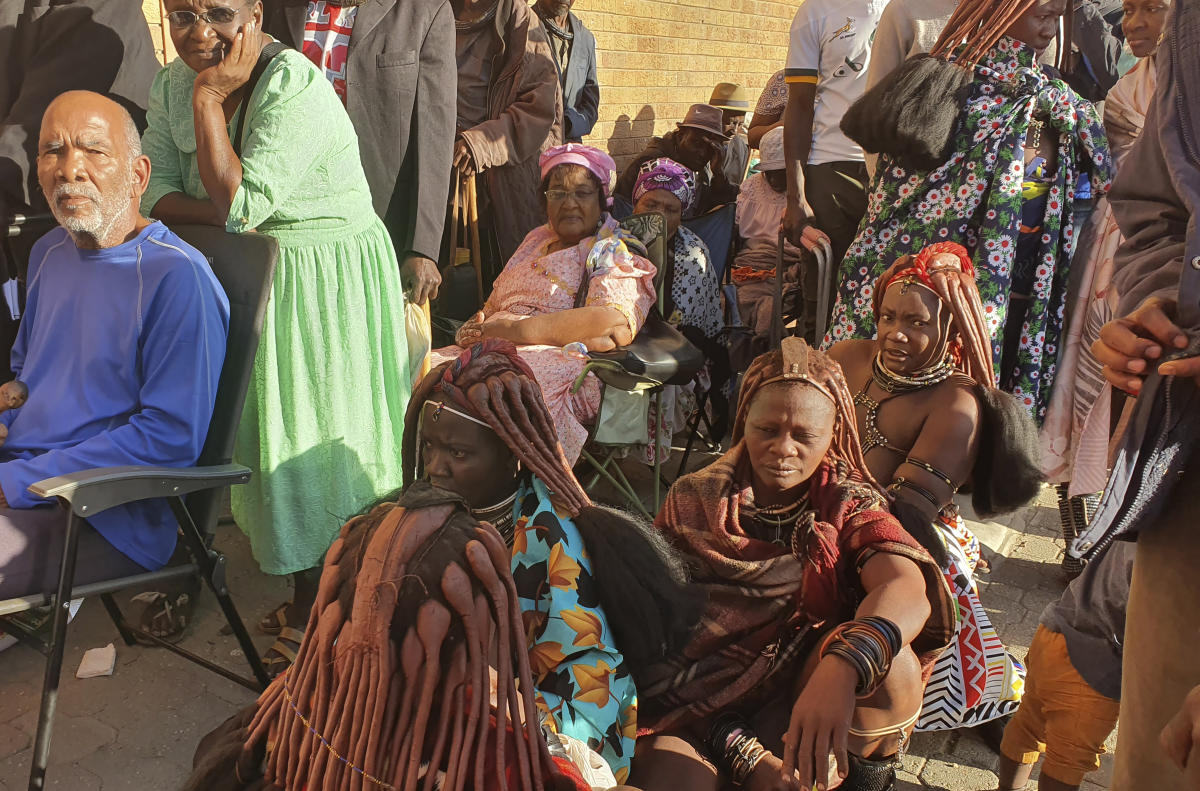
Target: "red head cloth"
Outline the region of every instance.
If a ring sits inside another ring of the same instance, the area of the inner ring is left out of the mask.
[[[995,380],[991,351],[991,335],[988,329],[975,279],[975,271],[966,249],[956,242],[941,242],[926,247],[915,256],[904,256],[887,269],[877,281],[873,297],[874,312],[877,321],[886,290],[898,282],[915,282],[929,289],[949,308],[952,321],[949,331],[957,336],[946,340],[958,367],[980,385],[994,388]]]

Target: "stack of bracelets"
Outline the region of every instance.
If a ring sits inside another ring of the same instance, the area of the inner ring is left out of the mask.
[[[826,639],[820,656],[836,655],[846,661],[857,671],[858,679],[856,694],[859,698],[868,696],[876,691],[886,677],[893,659],[903,647],[901,633],[898,627],[888,619],[876,616],[870,616],[847,622],[835,628]]]
[[[709,731],[707,742],[710,754],[722,767],[729,776],[735,786],[742,786],[749,778],[757,765],[768,753],[767,749],[759,742],[754,732],[740,715],[729,711],[718,716],[714,721]]]

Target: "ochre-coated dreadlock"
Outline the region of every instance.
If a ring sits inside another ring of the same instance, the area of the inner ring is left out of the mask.
[[[556,504],[573,516],[593,503],[574,475],[557,438],[557,434],[532,371],[510,342],[488,339],[465,350],[459,357],[432,370],[414,389],[406,418],[403,442],[404,480],[407,485],[415,479],[418,463],[416,448],[419,432],[419,419],[426,400],[441,397],[487,424],[500,438],[527,469],[540,478],[555,497]]]
[[[509,569],[509,552],[493,527],[475,521],[460,498],[422,483],[407,489],[398,503],[384,503],[347,523],[327,554],[318,593],[295,664],[262,693],[245,748],[268,744],[264,778],[267,787],[311,791],[432,790],[437,782],[448,791],[491,788],[539,791],[557,774],[540,732],[516,591]],[[495,645],[497,661],[496,708],[491,705],[488,656]]]
[[[881,274],[876,283],[873,296],[874,313],[877,323],[885,293],[889,287],[910,278],[932,291],[949,310],[952,331],[957,333],[957,339],[948,342],[958,368],[983,387],[995,387],[990,337],[975,279],[975,271],[966,248],[956,242],[940,242],[926,247],[916,256],[903,256]]]
[[[599,596],[617,645],[636,681],[642,669],[684,644],[703,609],[703,592],[689,583],[685,562],[652,526],[624,511],[597,505],[590,499],[569,466],[532,371],[509,341],[488,339],[465,350],[457,359],[433,370],[414,388],[405,422],[403,469],[406,484],[416,478],[419,460],[416,448],[419,432],[419,418],[426,401],[440,398],[492,428],[526,469],[545,484],[557,508],[571,517],[581,536],[592,565]]]
[[[1019,17],[1034,6],[1048,0],[959,0],[947,24],[930,53],[934,57],[948,59],[957,52],[955,63],[968,71],[972,69],[999,40]],[[1064,20],[1064,35],[1060,37],[1058,57],[1061,66],[1072,45],[1071,38],[1073,1],[1068,0]]]

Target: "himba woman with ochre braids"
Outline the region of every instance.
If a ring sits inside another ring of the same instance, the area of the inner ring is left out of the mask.
[[[844,130],[867,150],[880,153],[874,187],[863,222],[840,268],[839,291],[826,343],[875,335],[871,291],[883,268],[938,241],[956,241],[967,247],[976,268],[993,361],[1001,388],[1017,396],[1040,423],[1055,377],[1069,267],[1075,240],[1070,220],[1081,180],[1087,173],[1094,195],[1107,191],[1112,168],[1096,109],[1038,66],[1038,57],[1055,39],[1060,19],[1070,8],[1069,0],[961,0],[930,56],[916,55],[865,94],[843,119]]]
[[[257,701],[202,740],[185,791],[423,791],[440,790],[587,791],[590,787],[560,749],[553,756],[538,724],[530,667],[507,549],[495,529],[474,519],[461,498],[423,483],[409,488],[397,502],[382,502],[346,524],[326,555],[317,597],[296,662],[273,681]]]
[[[1017,509],[1036,495],[1041,481],[1034,422],[1012,396],[994,389],[988,332],[970,258],[963,246],[949,242],[931,245],[915,256],[903,256],[884,272],[875,285],[873,309],[879,332],[875,340],[843,340],[829,351],[841,365],[854,398],[857,425],[870,475],[887,487],[895,516],[938,560],[956,600],[955,639],[937,661],[926,691],[918,731],[980,726],[983,739],[998,750],[1005,719],[1020,703],[1026,671],[1004,648],[979,599],[974,573],[982,564],[979,542],[965,525],[952,498],[961,486],[973,482],[975,509],[985,518]]]
[[[710,594],[704,613],[687,646],[650,670],[639,683],[641,709],[633,785],[649,790],[718,791],[731,783],[753,790],[829,788],[840,778],[847,791],[887,791],[895,788],[895,763],[921,711],[923,680],[935,656],[948,642],[953,622],[951,594],[934,561],[887,510],[887,501],[870,476],[860,450],[852,400],[838,365],[797,338],[786,338],[780,349],[758,357],[745,374],[733,430],[734,447],[711,466],[677,480],[655,524],[694,565],[693,579]]]
[[[455,360],[432,370],[415,389],[409,409],[404,469],[406,482],[421,478],[464,497],[475,516],[496,526],[509,548],[541,720],[552,730],[580,741],[606,762],[617,782],[626,780],[633,755],[638,718],[636,683],[643,668],[681,645],[700,612],[699,590],[686,586],[682,564],[652,527],[625,513],[594,505],[570,470],[536,380],[517,348],[508,341],[490,338],[463,351]]]

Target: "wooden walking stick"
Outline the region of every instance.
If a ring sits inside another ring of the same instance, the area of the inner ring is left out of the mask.
[[[473,173],[467,177],[468,221],[470,236],[471,256],[476,276],[477,294],[480,307],[484,305],[484,292],[478,221],[477,176]]]

